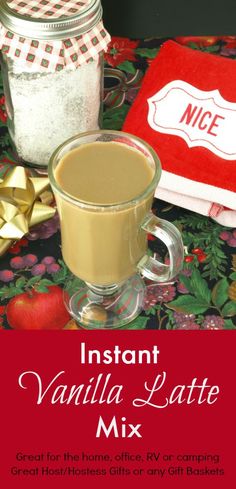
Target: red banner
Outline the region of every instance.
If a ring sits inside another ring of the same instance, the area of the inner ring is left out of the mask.
[[[167,488],[213,488],[233,487],[235,482],[234,455],[230,446],[234,438],[234,373],[235,331],[183,332],[156,331],[68,332],[19,332],[1,331],[1,378],[1,446],[0,479],[2,488],[91,488],[95,483],[98,488],[119,487],[134,487]]]

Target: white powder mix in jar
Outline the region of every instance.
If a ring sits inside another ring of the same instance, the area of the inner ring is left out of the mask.
[[[37,2],[33,0],[26,2],[19,0],[1,0],[0,17],[0,60],[2,71],[9,132],[19,160],[34,167],[47,167],[50,158],[55,149],[66,140],[83,132],[99,129],[102,112],[103,56],[108,48],[110,36],[104,27],[102,19],[102,8],[100,0],[48,0]]]
[[[13,108],[9,112],[13,117],[8,126],[18,154],[24,161],[36,165],[47,165],[50,157],[59,144],[80,132],[99,128],[99,121],[101,94],[101,77],[100,60],[94,60],[80,66],[76,69],[65,67],[62,71],[51,73],[33,72],[18,72],[14,67],[15,63],[8,73],[11,98]]]

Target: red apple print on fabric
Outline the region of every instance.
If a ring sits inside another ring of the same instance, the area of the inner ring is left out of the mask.
[[[6,316],[7,324],[13,329],[19,329],[23,330],[28,329],[40,330],[45,329],[62,329],[67,325],[71,318],[65,306],[63,296],[63,287],[67,277],[68,269],[62,260],[58,260],[57,264],[55,257],[47,255],[40,260],[35,254],[30,253],[20,256],[13,256],[9,261],[9,268],[0,271],[0,301],[9,302],[0,309],[0,323],[3,324],[4,320],[1,316]]]
[[[0,306],[0,330],[3,329],[3,317],[5,313],[5,306]]]
[[[14,329],[23,330],[61,329],[67,324],[70,319],[70,316],[64,305],[63,296],[63,291],[58,285],[53,285],[48,287],[47,293],[38,291],[34,289],[29,290],[12,298],[9,302],[6,308],[6,314],[9,325]]]

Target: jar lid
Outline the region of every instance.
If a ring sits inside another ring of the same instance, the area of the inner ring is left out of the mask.
[[[26,1],[18,0],[0,0],[0,48],[3,54],[9,58],[20,61],[30,71],[36,69],[42,71],[59,71],[67,67],[76,68],[86,62],[96,59],[101,52],[105,52],[110,41],[109,33],[104,28],[101,18],[102,12],[100,0],[30,0]]]
[[[100,0],[83,0],[79,1],[73,0],[30,0],[26,1],[18,0],[1,0],[0,20],[5,28],[10,31],[26,38],[45,40],[57,40],[69,38],[84,34],[92,29],[98,24],[102,17],[102,8]]]

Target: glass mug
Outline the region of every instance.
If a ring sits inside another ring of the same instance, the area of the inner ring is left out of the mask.
[[[71,273],[64,289],[65,304],[71,315],[85,329],[108,329],[119,328],[130,322],[141,312],[145,296],[145,284],[142,276],[156,282],[170,281],[181,269],[183,261],[183,245],[180,233],[174,225],[153,215],[151,208],[155,190],[161,175],[161,166],[158,156],[147,143],[130,134],[118,131],[98,130],[81,134],[66,141],[58,147],[51,157],[48,170],[50,182],[55,195],[61,226],[62,252],[63,258]],[[162,263],[147,254],[147,233],[151,233],[165,244],[169,254],[168,264]],[[89,197],[80,196],[80,184],[82,180],[89,193]],[[101,198],[93,197],[92,183],[96,184],[94,193],[101,190]],[[88,175],[82,175],[85,156],[87,161]],[[146,184],[142,173],[138,173],[138,162],[145,172]],[[117,195],[107,200],[107,194],[112,190]],[[102,167],[104,159],[108,162],[107,171]],[[135,165],[129,174],[129,166],[134,159]],[[74,158],[74,166],[69,166],[70,158]],[[114,170],[112,165],[114,160],[119,160]],[[126,186],[128,194],[124,197],[123,190]],[[68,189],[68,182],[76,191]],[[133,180],[140,190],[133,188]],[[89,150],[86,156],[80,151]],[[136,164],[135,158],[139,158]]]

